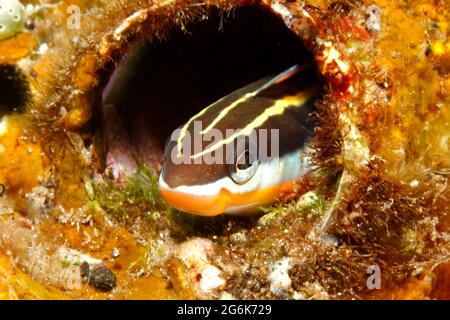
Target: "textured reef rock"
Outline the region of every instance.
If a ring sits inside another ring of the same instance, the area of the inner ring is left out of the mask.
[[[450,170],[450,7],[444,0],[396,1],[233,1],[70,1],[42,8],[44,15],[29,15],[14,35],[0,41],[0,83],[11,89],[0,97],[0,298],[158,298],[249,299],[450,298],[449,178]],[[325,81],[322,98],[316,102],[316,127],[312,154],[315,170],[298,184],[297,190],[260,216],[244,218],[219,217],[210,219],[195,217],[169,209],[159,196],[155,176],[160,171],[161,149],[170,131],[204,106],[236,88],[310,56]],[[118,110],[102,104],[115,73],[130,62],[137,61],[137,67],[129,69],[131,89],[125,86],[115,101],[133,101]],[[110,291],[95,290],[85,265],[99,265],[97,288]],[[375,289],[370,285],[372,270],[380,270],[381,289]],[[139,69],[148,71],[148,78],[130,72]],[[139,108],[143,100],[152,108]],[[77,12],[80,8],[79,29],[76,25]],[[142,59],[132,60],[137,51]]]

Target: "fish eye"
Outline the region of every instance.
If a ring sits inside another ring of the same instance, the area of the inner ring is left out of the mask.
[[[237,158],[236,162],[230,165],[230,176],[235,183],[239,184],[243,184],[249,181],[255,174],[259,166],[259,161],[256,154],[256,149],[249,147],[244,150],[245,151],[240,152]]]
[[[238,170],[246,170],[252,166],[252,163],[250,163],[250,154],[249,150],[246,150],[245,152],[241,154],[236,165]]]

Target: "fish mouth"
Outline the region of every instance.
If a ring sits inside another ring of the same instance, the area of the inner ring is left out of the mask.
[[[287,193],[292,190],[294,182],[290,181],[277,185],[266,187],[258,190],[236,194],[231,192],[223,187],[217,194],[211,195],[202,195],[180,191],[169,187],[160,178],[160,192],[166,202],[173,207],[181,211],[197,215],[210,217],[219,215],[225,213],[233,215],[247,215],[261,212],[261,207],[269,205]]]
[[[227,192],[222,192],[217,195],[210,196],[204,195],[196,195],[180,192],[169,188],[161,187],[160,190],[161,194],[166,202],[176,209],[184,212],[202,216],[216,216],[223,213],[228,204]]]

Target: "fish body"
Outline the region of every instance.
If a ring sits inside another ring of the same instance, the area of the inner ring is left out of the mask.
[[[165,159],[159,182],[162,195],[170,205],[182,211],[205,216],[215,216],[223,213],[232,214],[242,214],[258,212],[260,207],[271,204],[285,192],[292,188],[294,181],[305,175],[310,169],[308,162],[307,149],[314,132],[314,124],[310,116],[314,109],[313,102],[320,90],[320,79],[315,69],[310,66],[300,66],[296,65],[276,76],[262,79],[246,86],[224,97],[201,111],[173,133],[165,148]]]

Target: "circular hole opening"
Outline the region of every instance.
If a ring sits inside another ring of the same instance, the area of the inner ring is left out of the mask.
[[[163,160],[164,145],[173,130],[182,125],[205,107],[236,90],[262,78],[277,74],[296,64],[314,64],[313,56],[294,33],[286,27],[283,21],[267,9],[256,6],[244,6],[233,10],[229,15],[225,16],[216,9],[212,8],[208,10],[207,19],[201,19],[185,25],[185,30],[171,29],[163,41],[140,40],[136,42],[133,47],[122,55],[120,63],[106,82],[100,109],[104,113],[101,117],[106,154],[126,149],[129,155],[144,163],[149,165],[157,171]],[[123,158],[123,154],[114,158]]]

